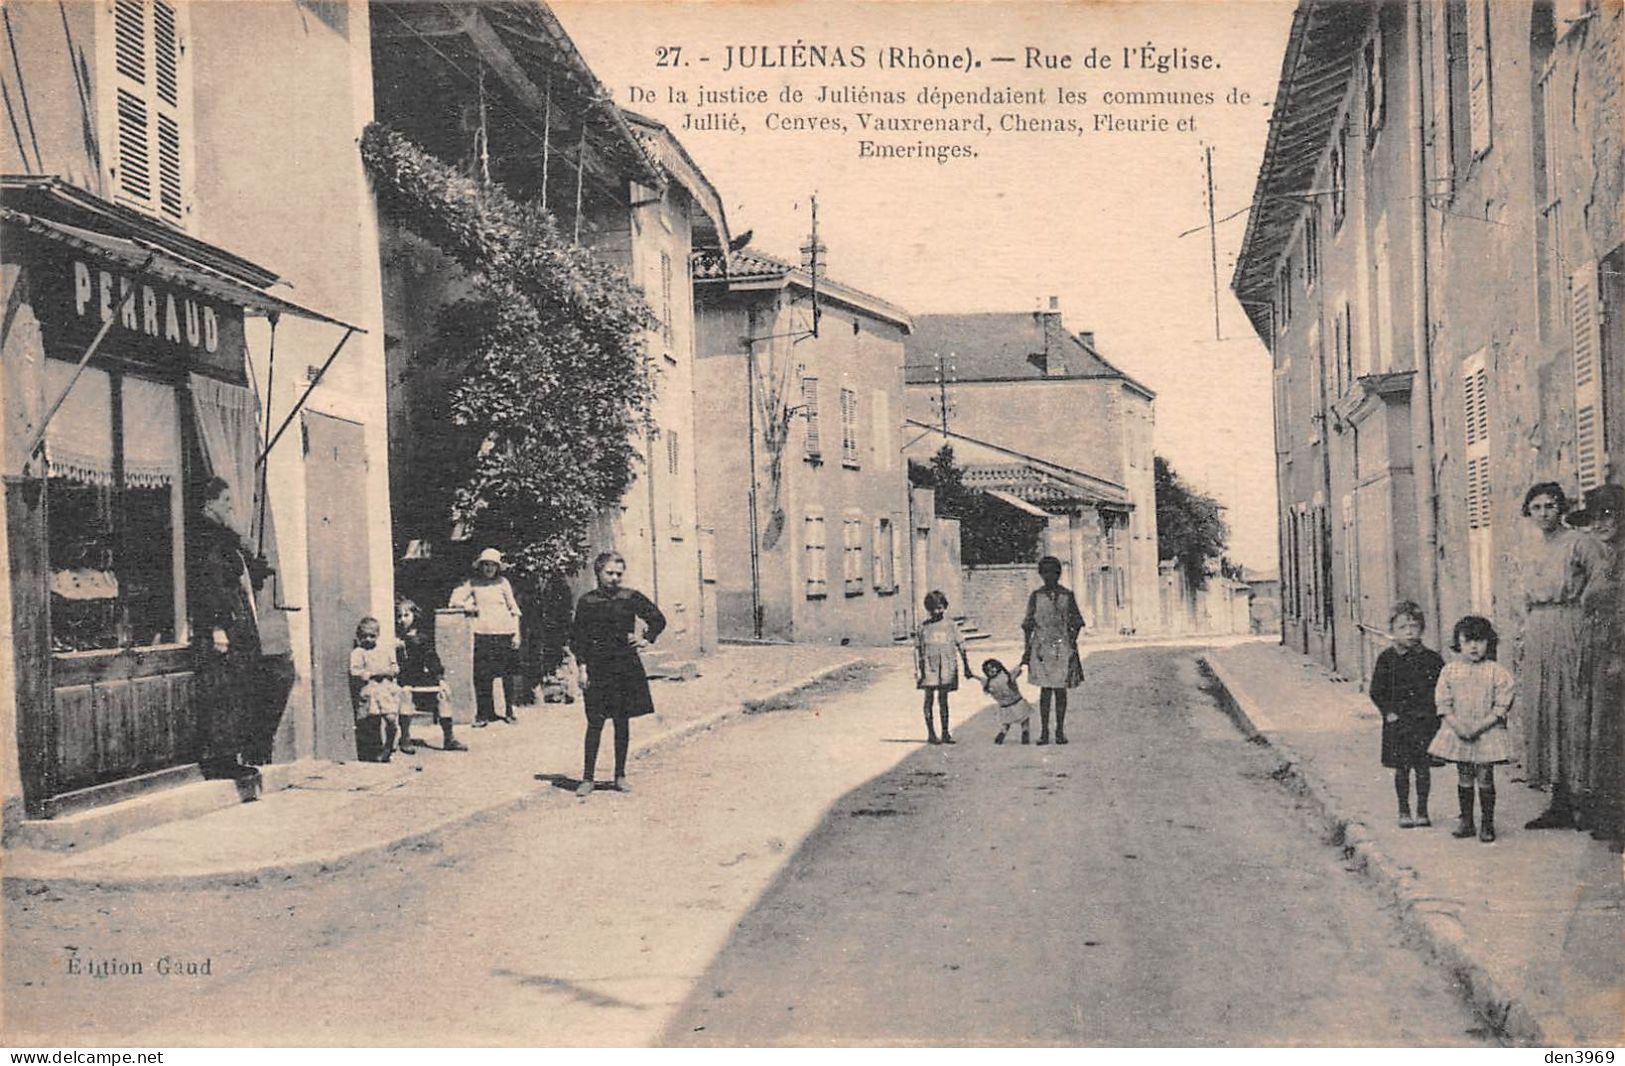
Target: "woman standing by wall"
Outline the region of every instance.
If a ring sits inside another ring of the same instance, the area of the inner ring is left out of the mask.
[[[1584,645],[1581,604],[1589,585],[1601,579],[1605,564],[1595,538],[1564,526],[1562,519],[1568,508],[1568,497],[1556,482],[1541,482],[1528,489],[1521,509],[1537,530],[1524,552],[1522,579],[1524,624],[1518,679],[1525,729],[1524,765],[1530,784],[1551,789],[1548,809],[1525,825],[1529,829],[1568,828],[1574,826],[1575,792],[1588,757],[1589,731],[1581,675]]]
[[[651,714],[654,709],[645,670],[638,652],[656,640],[668,623],[658,607],[639,592],[621,587],[626,568],[624,557],[614,551],[599,554],[593,563],[598,586],[582,595],[577,602],[569,645],[580,667],[587,726],[584,748],[584,771],[576,793],[584,798],[592,793],[603,724],[609,719],[614,725],[614,789],[629,792],[626,776],[630,718]],[[645,628],[641,638],[635,629],[639,619]]]
[[[246,772],[241,762],[242,754],[260,747],[274,724],[266,723],[265,693],[261,691],[261,643],[254,595],[272,571],[263,558],[251,553],[230,523],[234,501],[227,481],[213,476],[203,485],[201,519],[189,529],[188,558],[192,568],[188,591],[199,686],[199,706],[203,708],[201,765],[207,777],[236,777]]]

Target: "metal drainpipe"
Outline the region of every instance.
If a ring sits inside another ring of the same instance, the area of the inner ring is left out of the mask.
[[[1413,66],[1408,102],[1412,120],[1411,145],[1417,192],[1412,226],[1413,286],[1413,354],[1420,364],[1414,377],[1413,400],[1425,416],[1425,430],[1412,447],[1422,451],[1422,462],[1416,465],[1417,492],[1420,497],[1421,582],[1431,615],[1440,625],[1442,607],[1437,563],[1438,499],[1435,478],[1435,460],[1430,295],[1428,271],[1427,198],[1429,194],[1427,171],[1424,108],[1428,100],[1422,88],[1426,62],[1423,8],[1421,0],[1413,0],[1410,6]],[[1416,420],[1413,414],[1413,435]]]

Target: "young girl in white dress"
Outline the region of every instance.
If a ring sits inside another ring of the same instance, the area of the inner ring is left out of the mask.
[[[1021,744],[1030,744],[1030,720],[1033,709],[1016,684],[1016,676],[1008,671],[999,660],[990,658],[982,664],[984,691],[994,699],[998,709],[999,731],[994,739],[994,744],[1003,744],[1010,727],[1018,722],[1021,727]],[[1018,666],[1015,674],[1020,673],[1022,667]]]
[[[1460,839],[1475,836],[1487,843],[1496,840],[1494,825],[1495,802],[1494,765],[1509,761],[1511,753],[1507,724],[1515,698],[1515,683],[1511,673],[1495,661],[1498,637],[1491,623],[1481,616],[1464,616],[1455,626],[1451,648],[1462,656],[1444,666],[1435,689],[1435,705],[1443,721],[1428,749],[1431,754],[1458,764],[1458,796],[1461,820],[1452,835]],[[1475,782],[1481,817],[1475,830],[1473,804]]]
[[[930,744],[955,744],[950,732],[949,693],[958,688],[959,666],[962,661],[966,676],[972,675],[964,640],[953,620],[945,617],[948,604],[947,596],[939,590],[933,590],[925,596],[924,604],[930,618],[920,626],[916,638],[916,687],[924,692],[923,712]],[[932,718],[932,700],[937,703],[941,724],[941,736],[939,740]]]

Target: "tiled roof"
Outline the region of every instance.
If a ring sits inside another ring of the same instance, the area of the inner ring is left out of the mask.
[[[782,278],[796,268],[787,262],[750,249],[730,253],[725,261],[721,254],[709,251],[694,258],[693,275],[696,279],[749,278]]]
[[[1067,333],[1062,351],[1048,355],[1052,373],[1047,373],[1030,357],[1044,355],[1043,316],[1035,312],[919,315],[915,320],[915,329],[906,342],[906,381],[912,384],[936,382],[938,354],[952,361],[952,379],[959,382],[1022,379],[1044,379],[1090,377],[1126,377],[1077,337]]]

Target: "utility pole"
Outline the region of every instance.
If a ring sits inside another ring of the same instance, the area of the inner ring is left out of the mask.
[[[954,354],[950,353],[946,363],[941,353],[937,351],[935,355],[937,366],[937,380],[939,392],[938,402],[939,408],[940,427],[946,444],[949,427],[949,414],[950,410],[947,391],[948,375],[952,370]]]
[[[1212,277],[1215,335],[1215,341],[1222,340],[1220,322],[1219,283],[1216,238],[1216,228],[1213,173],[1212,166],[1212,146],[1205,146],[1205,153],[1207,193],[1207,203],[1209,218],[1210,250]]]
[[[821,272],[820,253],[828,249],[819,242],[818,229],[818,209],[816,193],[810,196],[810,207],[811,221],[809,242],[801,247],[804,266],[811,280],[812,329],[811,337],[816,339],[818,335],[821,312],[819,300],[819,281]]]

